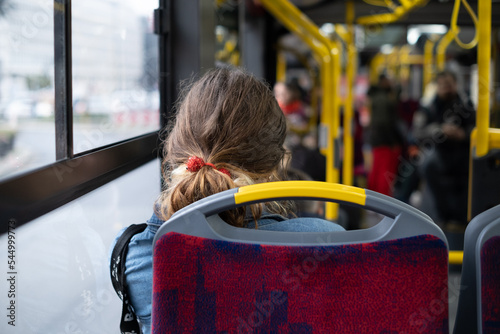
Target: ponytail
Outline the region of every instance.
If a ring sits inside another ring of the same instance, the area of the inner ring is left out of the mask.
[[[171,177],[168,189],[162,193],[158,201],[160,205],[156,210],[157,215],[166,221],[177,211],[192,203],[214,194],[224,191],[253,183],[251,179],[242,171],[227,164],[221,164],[215,165],[207,163],[194,172],[190,170],[187,164],[181,165],[170,173]],[[230,224],[237,227],[245,227],[246,210],[245,206],[240,208],[229,210],[221,214],[221,218]],[[262,212],[262,204],[250,205],[253,220],[259,219]],[[236,181],[231,178],[232,175],[237,176]]]

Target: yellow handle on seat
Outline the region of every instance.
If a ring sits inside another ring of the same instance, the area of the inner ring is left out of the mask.
[[[352,203],[360,205],[365,205],[366,201],[366,197],[365,190],[360,188],[333,183],[323,183],[312,181],[288,181],[286,182],[270,182],[246,186],[239,188],[238,192],[234,194],[235,203],[240,204],[265,199],[271,199],[291,197],[308,198],[323,198]]]

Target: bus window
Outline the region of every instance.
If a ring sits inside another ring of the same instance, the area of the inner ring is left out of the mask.
[[[120,1],[78,0],[72,2],[72,52],[74,147],[74,152],[78,153],[159,129],[158,57],[158,38],[153,33],[153,11],[158,5],[158,0],[139,2],[131,0]]]
[[[3,6],[0,1],[0,179],[45,165],[55,161],[54,93],[54,48],[53,44],[54,36],[53,31],[54,23],[52,2],[11,0]]]

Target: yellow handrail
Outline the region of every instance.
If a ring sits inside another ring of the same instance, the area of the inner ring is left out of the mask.
[[[392,78],[397,78],[398,76],[398,69],[400,61],[399,58],[399,50],[400,48],[396,46],[395,45],[392,49],[391,53],[387,55],[386,60],[387,75]]]
[[[473,218],[472,215],[472,199],[473,177],[473,167],[472,160],[473,156],[474,148],[476,148],[476,155],[477,157],[478,137],[478,129],[476,126],[471,133],[470,138],[470,152],[471,158],[469,162],[469,178],[468,189],[469,187],[468,196],[468,206],[467,210],[468,214],[467,218],[469,221]],[[489,128],[486,133],[487,145],[488,148],[500,148],[500,129],[494,128]]]
[[[321,122],[327,133],[325,147],[322,151],[326,157],[327,168],[326,179],[327,182],[338,182],[339,178],[339,172],[337,167],[335,166],[333,141],[337,139],[338,133],[338,82],[334,82],[339,76],[336,72],[335,67],[339,67],[339,54],[335,44],[322,34],[317,26],[306,16],[287,0],[260,0],[261,4],[280,22],[288,29],[293,32],[307,44],[314,52],[318,54],[321,61],[321,79],[323,91],[323,104],[321,118]],[[338,216],[338,205],[334,203],[327,203],[326,214],[326,219],[336,219]]]
[[[450,250],[449,253],[449,264],[461,265],[463,262],[463,251],[454,251]]]
[[[370,84],[374,85],[377,84],[379,74],[381,73],[383,68],[390,70],[388,72],[392,71],[391,75],[395,75],[398,71],[398,64],[399,66],[399,76],[401,81],[408,80],[410,73],[410,65],[424,65],[424,55],[414,55],[410,54],[412,48],[408,45],[404,45],[398,49],[396,46],[390,54],[379,53],[374,56],[370,64],[369,73]],[[389,69],[390,65],[394,69]],[[397,57],[397,59],[393,58]]]
[[[343,151],[343,161],[342,178],[343,184],[349,185],[353,185],[354,165],[354,132],[353,128],[354,118],[354,82],[356,74],[357,62],[357,52],[354,39],[354,27],[353,25],[355,13],[354,0],[350,0],[346,2],[346,21],[348,25],[346,45],[347,45],[347,63],[346,74],[347,96],[344,104],[343,143],[344,144]]]
[[[380,73],[380,68],[384,65],[385,61],[385,55],[381,53],[377,53],[372,59],[370,63],[370,67],[369,74],[370,84],[375,85],[378,81],[378,77]]]
[[[388,7],[388,5],[385,1],[381,0],[363,0],[365,3],[376,6],[384,7]]]
[[[280,50],[277,53],[276,76],[276,81],[281,82],[285,82],[286,80],[286,70],[287,66],[286,61],[286,57],[284,52]]]
[[[399,52],[400,68],[399,73],[400,83],[406,82],[409,80],[410,74],[410,63],[409,63],[411,48],[409,45],[405,45],[400,48]]]
[[[350,43],[347,50],[349,62],[347,66],[346,76],[347,78],[346,83],[348,87],[344,110],[344,117],[343,128],[344,134],[343,176],[342,175],[343,184],[349,185],[353,185],[354,167],[354,131],[353,127],[354,119],[354,82],[357,64],[357,52],[355,46]]]
[[[450,29],[441,39],[438,44],[436,50],[436,63],[438,71],[442,71],[445,70],[446,52],[446,50],[451,42],[455,39],[455,34],[459,31],[458,29],[456,33],[454,30]]]
[[[433,51],[435,43],[435,42],[427,38],[424,48],[423,82],[423,88],[422,92],[425,92],[427,86],[433,79],[433,73],[434,75],[433,66]]]
[[[363,25],[378,25],[391,23],[396,22],[399,20],[415,8],[427,4],[428,0],[406,0],[402,2],[402,6],[398,6],[393,9],[393,13],[386,13],[367,16],[360,17],[357,19],[357,23]],[[385,6],[390,8],[390,5]]]
[[[455,0],[450,27],[450,30],[453,31],[454,35],[455,42],[461,47],[465,49],[471,49],[477,45],[478,41],[478,30],[477,32],[478,19],[476,15],[466,0]],[[472,19],[475,29],[475,35],[472,41],[468,43],[463,43],[460,39],[458,35],[459,33],[459,29],[457,25],[458,15],[461,1],[463,3]],[[491,17],[491,12],[490,15]]]
[[[477,140],[476,153],[477,157],[485,156],[489,150],[489,130],[490,120],[489,116],[490,112],[490,69],[491,47],[491,0],[479,0],[478,7],[479,20],[478,39],[478,101],[476,121],[477,131]]]
[[[347,44],[349,39],[349,30],[345,28],[343,24],[336,24],[335,27],[335,34],[339,37]]]
[[[500,148],[500,129],[498,128],[489,128],[487,133],[488,145],[489,148]],[[474,128],[470,135],[471,141],[471,147],[477,147],[478,129]]]
[[[333,38],[332,41],[336,48],[339,55],[339,58],[338,69],[336,65],[334,71],[335,74],[334,77],[335,82],[338,82],[340,88],[340,84],[343,74],[343,70],[344,66],[343,62],[344,46],[342,40],[339,38]],[[345,101],[338,90],[338,102],[335,106],[336,110],[338,110],[339,120],[339,127],[340,125],[340,112],[342,109]]]
[[[489,147],[494,148],[500,148],[500,129],[494,128],[489,128]]]
[[[393,72],[397,72],[395,65],[400,65],[400,77],[403,77],[405,75],[409,76],[409,68],[405,68],[411,65],[420,65],[424,64],[424,56],[420,55],[414,55],[410,54],[410,47],[406,45],[399,48],[401,49],[396,48],[388,55],[380,53],[376,54],[372,59],[369,70],[369,74],[370,84],[377,85],[378,75],[383,71],[381,71],[384,67],[387,68],[390,66],[394,66]],[[398,57],[398,59],[394,59],[394,57]]]
[[[407,0],[399,0],[399,1],[404,8],[410,8],[412,5],[411,1]]]

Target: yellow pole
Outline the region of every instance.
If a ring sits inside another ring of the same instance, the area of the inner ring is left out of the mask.
[[[334,143],[339,143],[340,111],[340,96],[339,92],[341,73],[341,57],[340,50],[341,46],[340,41],[336,41],[330,45],[330,49],[332,57],[332,67],[331,110],[326,116],[322,123],[327,125],[328,131],[328,137],[326,160],[326,182],[338,183],[340,178],[340,173],[338,163],[334,157],[340,153],[338,152],[339,146],[334,147]],[[338,204],[329,202],[326,202],[325,219],[334,220],[338,218]]]
[[[331,92],[328,103],[332,109],[326,109],[326,112],[321,115],[325,117],[322,123],[327,125],[328,131],[327,140],[328,138],[326,160],[327,160],[326,177],[326,181],[336,183],[339,181],[339,170],[335,160],[334,142],[338,142],[339,116],[339,86],[341,66],[340,62],[339,45],[334,43],[320,32],[319,28],[292,4],[286,0],[275,0],[274,2],[282,5],[281,9],[285,15],[292,18],[304,28],[326,47],[329,50],[333,67],[333,75],[330,87],[325,87],[324,98]],[[337,219],[338,215],[338,205],[334,203],[327,203],[325,215],[327,219]],[[325,76],[328,79],[328,70]]]
[[[354,27],[353,25],[355,13],[354,0],[350,0],[346,2],[346,21],[348,25],[347,55],[346,81],[347,89],[347,94],[344,106],[344,120],[343,125],[344,131],[343,135],[344,149],[342,176],[343,184],[349,185],[353,185],[354,165],[354,133],[353,129],[354,115],[354,82],[356,73],[357,61],[357,53],[354,38]]]
[[[335,167],[335,160],[333,142],[338,136],[338,128],[331,127],[331,124],[335,124],[335,119],[338,118],[338,111],[335,107],[335,101],[338,101],[338,84],[333,80],[335,76],[333,62],[338,63],[338,51],[333,43],[321,33],[319,29],[314,23],[287,0],[260,0],[261,4],[279,21],[288,29],[293,32],[307,44],[314,51],[319,54],[322,61],[322,71],[323,105],[321,117],[321,123],[326,132],[326,147],[323,151],[326,156],[327,165],[326,182],[338,182],[339,178],[338,168]],[[327,203],[326,214],[326,219],[336,219],[338,216],[338,205],[334,203]]]
[[[489,150],[488,142],[489,138],[490,91],[490,69],[491,47],[491,7],[492,5],[490,0],[479,0],[478,7],[479,21],[478,48],[478,101],[476,121],[477,131],[477,140],[476,153],[477,157],[481,157],[487,154]]]
[[[334,92],[335,94],[332,103],[332,108],[333,112],[329,121],[330,128],[332,129],[332,135],[330,139],[332,143],[336,142],[339,144],[340,113],[341,105],[340,92],[339,90],[342,73],[341,55],[342,45],[339,40],[333,41],[334,48],[335,52],[332,52],[333,66],[333,78]],[[336,179],[337,180],[333,182],[339,182],[340,176],[339,166],[337,165],[339,161],[335,161],[335,159],[331,159],[334,164],[330,165],[327,165],[327,175],[330,168],[330,173],[335,175]],[[338,145],[335,149],[339,148]],[[336,152],[337,154],[340,152]]]
[[[344,60],[344,46],[341,40],[337,38],[333,40],[333,42],[336,47],[338,51],[339,58],[338,60],[338,64],[334,59],[334,67],[338,66],[339,68],[338,72],[335,72],[337,76],[334,77],[334,82],[338,83],[339,87],[340,88],[340,84],[342,79],[343,73],[343,69],[345,65],[343,64]],[[339,88],[338,95],[338,101],[337,106],[335,110],[338,110],[339,120],[339,127],[340,125],[340,112],[342,109],[344,105],[345,101],[345,96],[342,96]]]
[[[410,61],[409,63],[411,47],[409,45],[405,45],[400,48],[399,53],[400,66],[399,75],[400,82],[401,84],[405,83],[409,80],[410,72]]]
[[[399,47],[393,47],[392,51],[391,52],[386,58],[386,67],[388,71],[387,71],[390,78],[397,78],[399,74],[398,69],[400,62],[399,58],[398,60],[399,54]]]
[[[286,66],[287,68],[285,52],[281,51],[278,51],[277,55],[276,76],[276,81],[279,82],[285,82],[286,80]]]
[[[427,86],[433,79],[433,51],[435,43],[435,42],[429,39],[427,39],[424,48],[424,53],[423,76],[423,88],[422,92],[425,92]]]
[[[380,68],[385,62],[385,55],[380,53],[379,53],[375,55],[370,63],[370,67],[369,74],[370,84],[375,85],[376,85],[378,81],[378,77],[380,73]]]
[[[455,32],[454,31],[450,29],[441,39],[438,44],[436,50],[436,60],[437,70],[439,71],[443,71],[445,70],[446,58],[446,50],[451,42],[453,41],[455,36]]]

